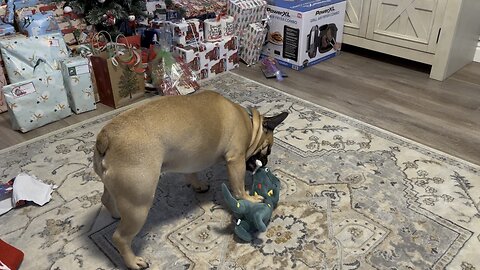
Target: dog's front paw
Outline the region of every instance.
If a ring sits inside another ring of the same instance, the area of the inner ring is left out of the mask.
[[[242,199],[247,200],[251,202],[256,203],[263,202],[264,199],[263,196],[258,195],[254,195],[252,196],[247,194],[245,195],[244,195]]]
[[[126,266],[127,264],[128,269],[136,270],[145,269],[149,268],[149,264],[141,257],[135,256],[137,257],[132,257],[134,258],[128,261],[125,261]]]

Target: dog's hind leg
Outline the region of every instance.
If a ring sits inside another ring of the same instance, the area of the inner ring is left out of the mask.
[[[120,215],[116,206],[115,202],[113,198],[110,194],[108,190],[104,184],[104,191],[101,200],[102,203],[110,213],[112,216],[112,217],[117,219],[120,218]]]
[[[148,168],[125,169],[117,173],[116,186],[114,190],[111,189],[111,195],[115,197],[115,202],[121,218],[117,228],[113,235],[113,243],[123,258],[126,265],[129,269],[143,269],[149,266],[145,259],[135,255],[131,247],[132,241],[141,229],[145,222],[154,199],[156,189],[160,175],[160,172],[157,173],[149,172]]]

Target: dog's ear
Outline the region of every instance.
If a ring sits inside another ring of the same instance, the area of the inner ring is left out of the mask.
[[[272,117],[264,117],[263,125],[265,129],[271,130],[273,131],[276,127],[286,119],[288,115],[288,112],[284,112]]]

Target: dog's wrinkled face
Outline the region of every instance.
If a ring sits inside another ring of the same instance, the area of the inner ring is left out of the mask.
[[[268,162],[268,155],[270,155],[272,146],[273,144],[273,131],[267,130],[267,134],[265,134],[265,138],[262,143],[261,147],[259,147],[257,152],[252,155],[247,161],[247,167],[246,165],[247,170],[252,172],[255,170],[256,166],[256,160],[260,160],[262,162],[262,166],[266,166]]]
[[[262,166],[266,166],[268,162],[268,156],[270,155],[273,144],[274,139],[273,134],[274,129],[281,123],[283,122],[288,115],[287,111],[280,114],[272,117],[265,117],[263,123],[262,127],[264,132],[261,142],[257,150],[252,156],[248,158],[246,162],[246,166],[247,170],[253,172],[256,167],[255,161],[259,159],[262,163]]]

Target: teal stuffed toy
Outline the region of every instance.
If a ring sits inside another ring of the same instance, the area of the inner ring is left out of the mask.
[[[262,167],[256,170],[253,175],[253,182],[250,196],[251,195],[259,195],[263,197],[264,201],[260,203],[255,203],[245,200],[237,200],[233,197],[225,184],[222,184],[222,190],[225,201],[230,210],[233,212],[234,216],[237,220],[235,227],[234,232],[240,239],[249,242],[253,239],[253,234],[257,232],[265,232],[271,218],[273,210],[275,209],[278,204],[281,186],[280,181],[268,168]]]

